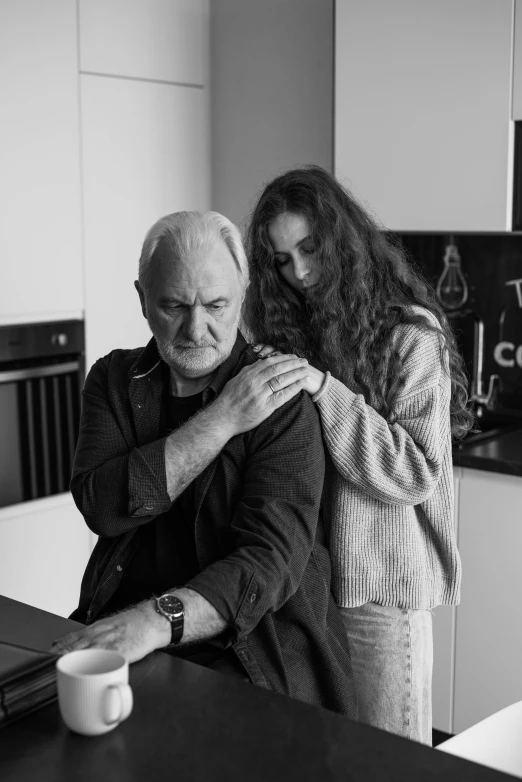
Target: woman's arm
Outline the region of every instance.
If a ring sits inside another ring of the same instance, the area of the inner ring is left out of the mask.
[[[340,381],[311,366],[304,388],[312,397],[320,413],[325,443],[334,465],[341,476],[377,499],[386,503],[412,505],[421,503],[431,495],[439,479],[442,461],[450,442],[449,402],[450,398],[450,379],[443,367],[444,358],[439,337],[436,333],[415,326],[405,325],[398,328],[396,343],[402,355],[406,375],[404,388],[396,405],[394,423],[390,423],[366,403],[362,394],[356,394]],[[256,346],[258,355],[265,357],[272,354],[274,349],[266,345]]]
[[[405,385],[395,406],[393,423],[389,422],[366,403],[362,394],[356,394],[341,382],[328,375],[320,390],[313,398],[320,413],[326,446],[340,475],[378,500],[388,503],[414,505],[425,501],[433,492],[438,482],[444,457],[451,445],[451,434],[449,410],[451,390],[450,376],[444,366],[445,357],[438,334],[406,324],[398,330],[397,345],[402,355]]]

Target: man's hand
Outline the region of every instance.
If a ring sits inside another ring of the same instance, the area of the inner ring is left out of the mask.
[[[72,633],[54,642],[50,651],[59,654],[82,649],[93,648],[111,649],[117,651],[123,655],[129,663],[136,662],[157,649],[165,648],[170,642],[171,636],[171,629],[169,621],[155,611],[152,600],[148,600],[122,612],[102,619],[78,631]]]
[[[239,373],[228,381],[219,397],[208,409],[213,411],[217,418],[227,430],[229,439],[233,436],[250,430],[260,424],[273,412],[297,394],[305,385],[309,369],[308,361],[293,355],[282,355],[275,352],[266,359],[242,368]]]

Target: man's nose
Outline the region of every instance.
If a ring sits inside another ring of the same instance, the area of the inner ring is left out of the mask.
[[[206,335],[207,329],[205,314],[206,314],[203,308],[195,306],[189,309],[184,325],[185,337],[192,342],[197,343]]]

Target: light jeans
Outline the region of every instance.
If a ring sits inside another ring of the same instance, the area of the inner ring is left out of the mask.
[[[420,609],[406,609],[382,606],[375,603],[369,603],[352,608],[339,608],[347,633],[358,705],[359,721],[401,736],[432,745],[432,678],[433,656],[432,618],[430,610]]]

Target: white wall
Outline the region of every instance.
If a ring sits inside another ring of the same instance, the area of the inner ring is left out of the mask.
[[[333,144],[333,0],[211,0],[211,63],[213,207],[238,224],[244,220],[256,194],[266,182],[286,169],[300,164],[316,163],[332,171]]]

